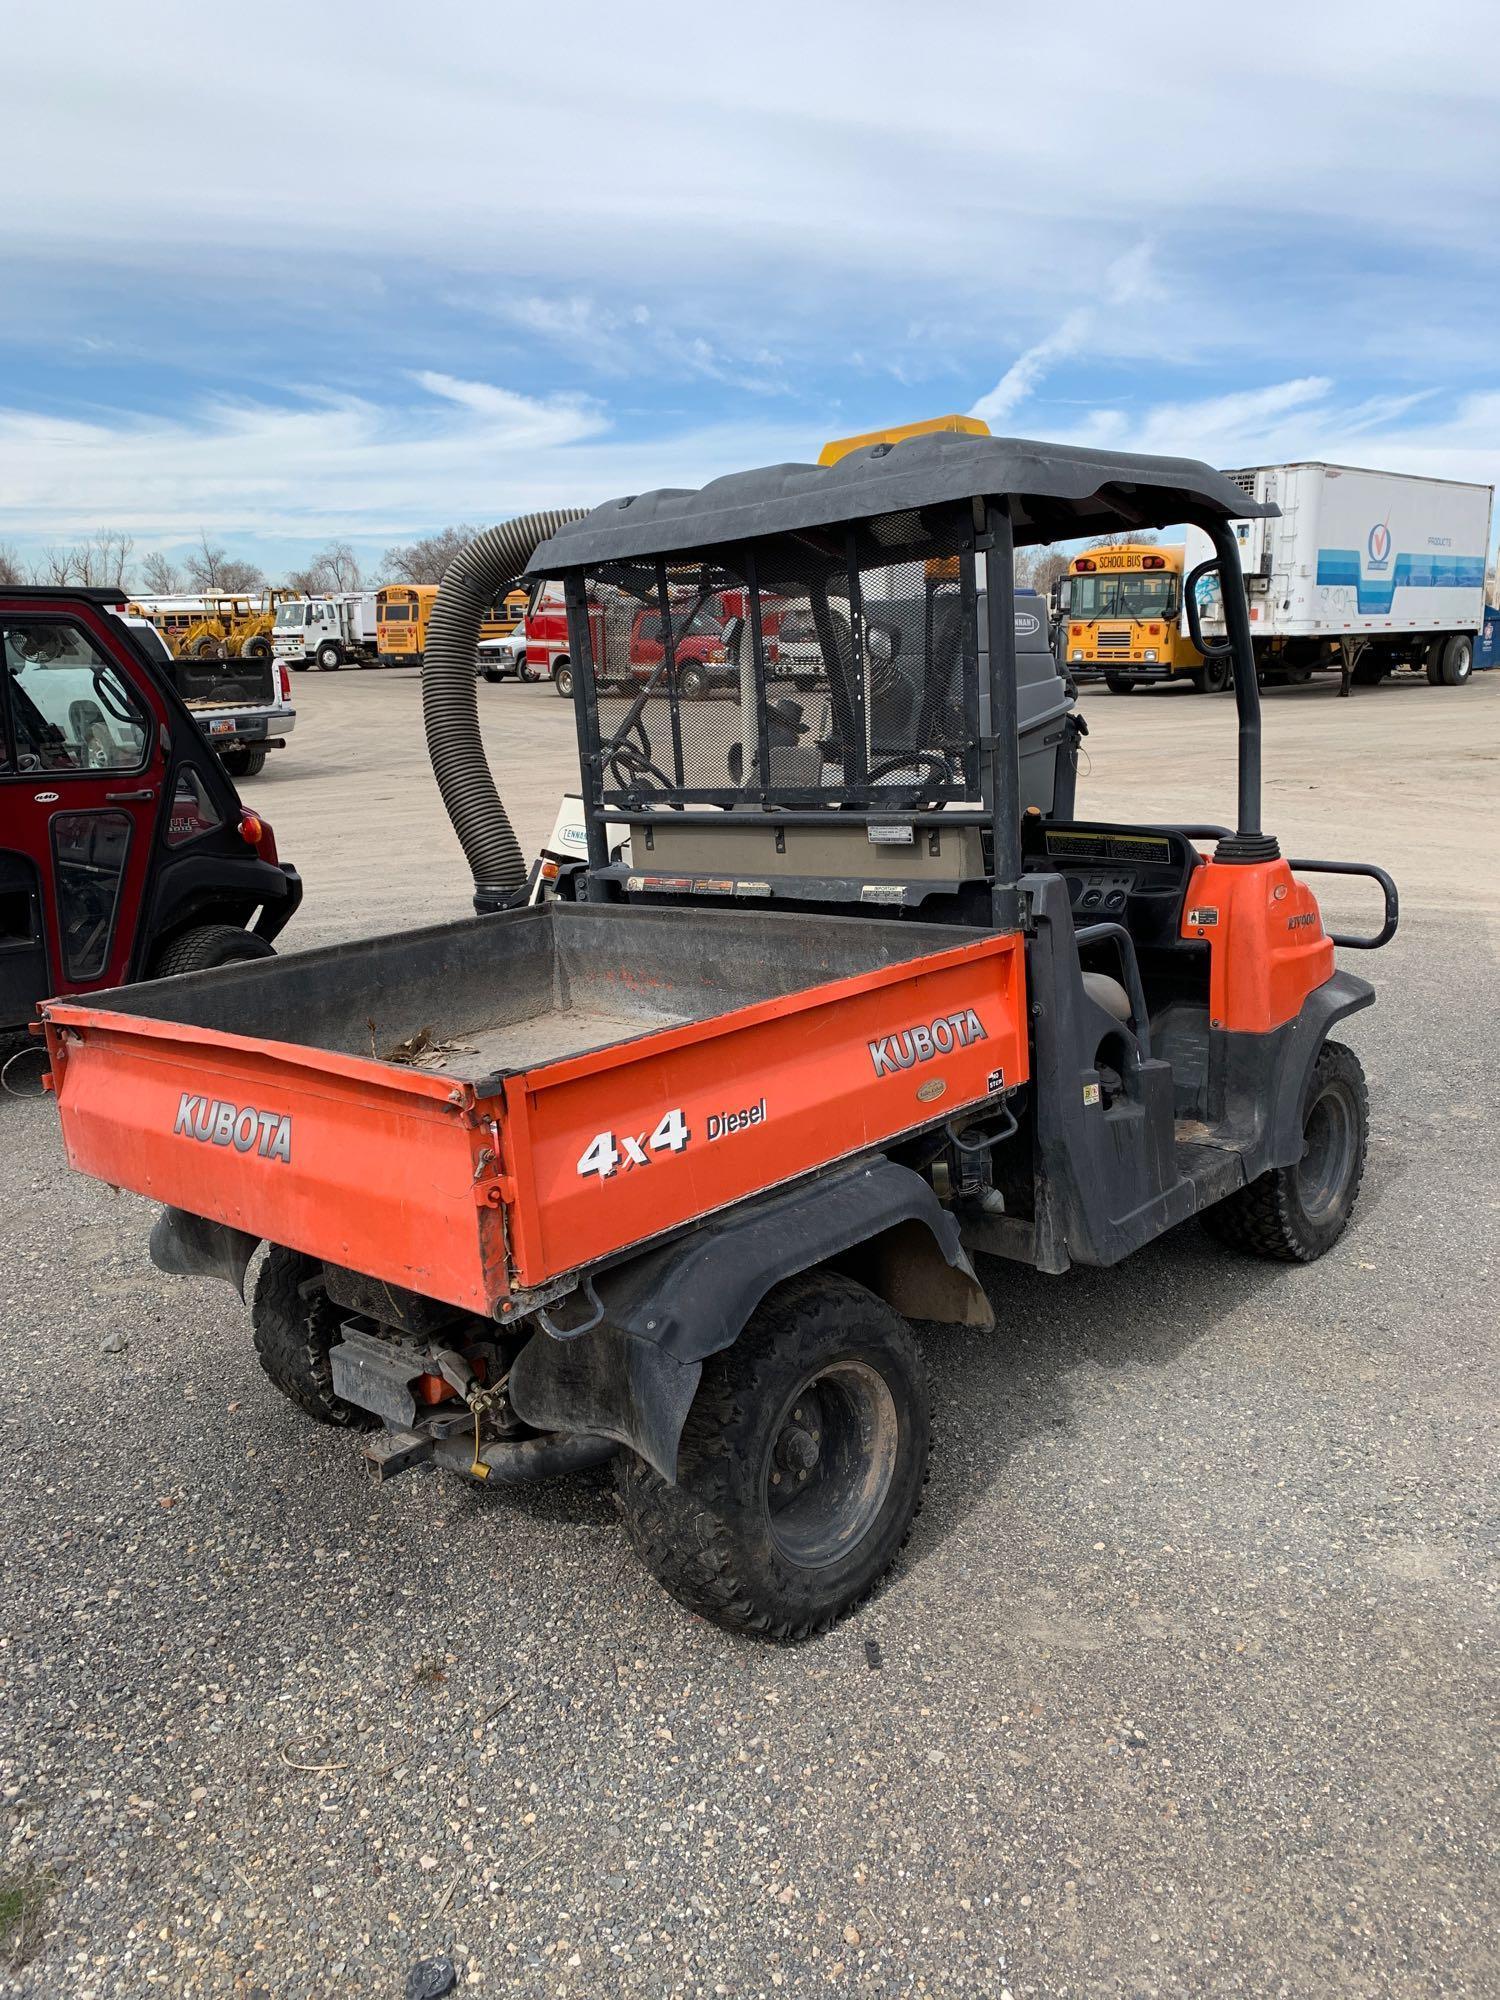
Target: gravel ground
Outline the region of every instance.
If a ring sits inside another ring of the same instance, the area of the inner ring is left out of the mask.
[[[1357,1220],[1336,1252],[1308,1271],[1234,1259],[1190,1225],[1115,1271],[1052,1280],[989,1264],[999,1334],[926,1330],[940,1428],[925,1514],[889,1586],[829,1639],[787,1652],[746,1643],[686,1617],[634,1566],[615,1525],[607,1474],[509,1496],[420,1475],[372,1490],[350,1440],[309,1425],[259,1375],[238,1300],[216,1283],[161,1278],[145,1258],[146,1204],[67,1174],[50,1104],[0,1101],[0,1363],[10,1390],[0,1407],[0,1785],[11,1882],[33,1870],[36,1955],[0,1981],[14,1995],[399,1995],[412,1962],[445,1951],[477,1993],[1155,1995],[1477,1995],[1500,1992],[1493,1748],[1494,1320],[1500,1149],[1491,1117],[1500,676],[1465,693],[1396,687],[1337,704],[1321,688],[1269,703],[1270,820],[1309,851],[1379,858],[1401,872],[1408,909],[1397,944],[1373,961],[1382,1002],[1347,1030],[1369,1070],[1375,1137]],[[304,678],[294,747],[248,790],[310,882],[303,944],[464,909],[464,878],[422,775],[415,685],[402,675]],[[1223,704],[1171,696],[1092,702],[1088,809],[1222,814],[1231,718]],[[545,830],[567,764],[569,713],[546,688],[480,690],[527,844]]]

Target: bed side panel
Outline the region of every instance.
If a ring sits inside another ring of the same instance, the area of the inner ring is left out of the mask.
[[[1003,936],[861,974],[506,1079],[507,1174],[514,1180],[510,1242],[521,1284],[533,1285],[971,1106],[1027,1078],[1023,956],[1019,937]]]

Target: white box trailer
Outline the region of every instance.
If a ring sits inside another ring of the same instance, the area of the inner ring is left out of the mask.
[[[1236,524],[1258,665],[1267,681],[1300,679],[1320,666],[1340,669],[1358,683],[1374,683],[1398,665],[1423,669],[1434,684],[1461,685],[1469,679],[1484,612],[1485,571],[1491,543],[1493,490],[1490,486],[1313,462],[1301,462],[1231,471],[1226,475],[1257,500],[1275,502],[1282,514]],[[1207,536],[1187,530],[1187,567],[1211,555]],[[1204,607],[1204,633],[1222,632],[1222,610],[1216,605]]]
[[[303,670],[315,663],[323,670],[332,670],[347,664],[367,664],[378,659],[375,592],[333,593],[280,603],[273,633],[273,654],[295,669]]]

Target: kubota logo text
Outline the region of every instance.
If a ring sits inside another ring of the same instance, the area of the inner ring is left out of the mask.
[[[182,1092],[174,1125],[174,1134],[247,1153],[254,1149],[261,1157],[291,1161],[291,1118],[285,1115]]]
[[[988,1038],[977,1012],[969,1008],[867,1043],[876,1076],[887,1075]]]

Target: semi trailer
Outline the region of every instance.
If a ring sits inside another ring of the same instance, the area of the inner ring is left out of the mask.
[[[1255,662],[1264,681],[1286,682],[1320,669],[1338,670],[1347,686],[1377,683],[1396,668],[1416,669],[1435,685],[1461,687],[1469,681],[1484,620],[1486,568],[1491,547],[1493,489],[1485,485],[1314,462],[1295,462],[1230,471],[1226,476],[1255,506],[1235,526],[1245,578]],[[1223,611],[1210,594],[1201,607],[1203,630],[1220,665],[1227,665]],[[1205,534],[1188,529],[1185,558],[1190,572],[1214,554]]]

